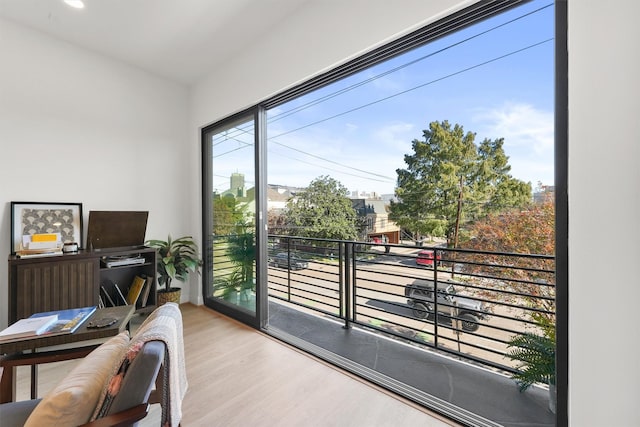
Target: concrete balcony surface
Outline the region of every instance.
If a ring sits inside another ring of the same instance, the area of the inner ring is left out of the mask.
[[[515,382],[506,375],[413,345],[356,327],[346,329],[336,320],[306,313],[296,308],[273,301],[269,303],[269,333],[279,338],[359,375],[367,377],[385,388],[401,390],[399,394],[466,425],[519,427],[528,426],[542,427],[555,425],[555,415],[548,410],[548,392],[545,388],[533,386],[525,392],[520,392]]]

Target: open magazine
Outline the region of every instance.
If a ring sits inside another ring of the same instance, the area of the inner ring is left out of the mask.
[[[53,323],[43,332],[38,335],[45,335],[60,334],[73,333],[96,311],[97,307],[95,306],[90,306],[88,307],[53,311],[33,314],[30,318],[46,317],[48,316],[57,315],[57,320]]]

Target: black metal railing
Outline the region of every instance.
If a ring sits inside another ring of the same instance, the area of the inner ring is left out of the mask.
[[[268,281],[269,297],[294,305],[299,309],[339,319],[346,328],[355,325],[389,335],[422,346],[453,354],[470,361],[509,372],[515,372],[515,365],[507,356],[509,339],[525,331],[536,331],[537,325],[531,315],[555,317],[555,268],[553,256],[487,252],[411,245],[373,245],[369,243],[269,235],[269,268]]]

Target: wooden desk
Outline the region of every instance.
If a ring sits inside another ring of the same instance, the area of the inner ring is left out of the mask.
[[[127,329],[130,320],[134,313],[135,306],[129,305],[125,306],[111,307],[96,310],[89,319],[84,322],[78,330],[71,334],[38,337],[26,340],[9,341],[0,344],[0,403],[12,402],[15,397],[15,370],[17,366],[26,365],[36,365],[41,363],[67,360],[84,357],[99,345],[73,346],[74,343],[112,337]],[[113,317],[119,320],[109,327],[93,329],[86,327],[91,320],[104,317]],[[37,394],[37,379],[36,370],[32,368],[31,394],[34,399]],[[39,352],[37,350],[66,344],[66,348]]]

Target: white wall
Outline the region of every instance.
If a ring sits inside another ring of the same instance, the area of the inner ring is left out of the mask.
[[[308,1],[296,14],[273,28],[268,37],[259,40],[249,49],[239,53],[235,59],[209,75],[192,89],[192,119],[196,126],[206,125],[257,103],[266,98],[322,72],[329,70],[346,61],[413,30],[476,1],[472,0],[405,0],[395,3],[384,0],[355,0],[345,1]]]
[[[637,23],[640,7],[635,0],[604,2],[574,0],[569,3],[569,286],[569,340],[570,418],[572,426],[640,426],[640,369],[638,320],[640,316],[640,276],[638,269],[640,254],[640,87],[638,80],[640,73],[640,28]]]
[[[196,185],[184,172],[189,164],[189,145],[196,144],[188,135],[188,92],[186,88],[131,67],[83,50],[4,20],[0,20],[0,136],[1,146],[0,169],[0,260],[0,295],[7,295],[7,260],[10,244],[10,201],[83,202],[85,229],[89,210],[146,210],[150,211],[147,238],[164,238],[169,231],[175,235],[194,232],[184,211],[186,206],[192,206],[191,194],[184,189]],[[0,300],[0,328],[7,323],[7,300],[3,296]]]

